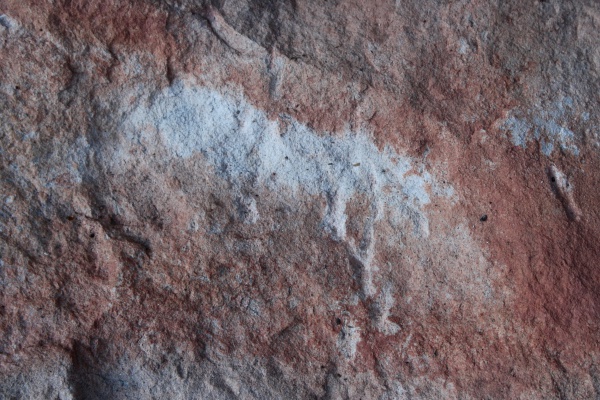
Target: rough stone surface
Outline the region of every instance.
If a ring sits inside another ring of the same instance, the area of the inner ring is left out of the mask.
[[[147,0],[0,0],[0,399],[485,399],[599,399],[600,393],[600,4],[596,0],[484,1],[391,0],[387,1]]]

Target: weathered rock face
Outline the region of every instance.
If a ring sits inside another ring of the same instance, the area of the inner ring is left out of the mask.
[[[597,1],[331,1],[197,0],[23,1],[1,0],[0,9],[0,398],[45,399],[205,398],[209,399],[594,398],[600,396],[600,6]]]

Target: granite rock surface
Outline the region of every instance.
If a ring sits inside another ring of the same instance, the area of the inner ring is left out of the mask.
[[[221,0],[0,0],[0,399],[594,399],[600,397],[600,5],[596,0],[487,1]]]

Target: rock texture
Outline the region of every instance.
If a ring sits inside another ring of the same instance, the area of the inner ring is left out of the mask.
[[[0,399],[484,399],[591,399],[600,397],[600,3],[594,0],[468,1],[407,0],[363,2],[348,0],[162,0],[52,1],[0,0]]]

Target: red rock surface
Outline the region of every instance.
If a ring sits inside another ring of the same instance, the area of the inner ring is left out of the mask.
[[[600,172],[600,5],[595,1],[331,1],[197,0],[23,1],[1,0],[0,17],[0,397],[10,399],[280,398],[367,399],[431,398],[588,399],[600,397]]]

